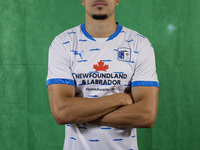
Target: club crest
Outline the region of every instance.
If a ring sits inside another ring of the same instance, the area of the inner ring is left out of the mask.
[[[121,61],[129,62],[131,58],[131,49],[129,48],[119,48],[118,51],[118,60]]]

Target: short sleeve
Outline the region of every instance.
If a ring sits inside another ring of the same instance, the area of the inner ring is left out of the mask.
[[[51,84],[67,84],[75,86],[75,83],[73,78],[72,73],[70,66],[71,63],[69,50],[66,49],[66,45],[64,48],[64,44],[59,37],[56,37],[51,44],[50,48],[49,46],[48,64],[48,73],[47,77],[46,86],[50,85]]]
[[[132,80],[131,87],[138,86],[155,86],[159,87],[159,84],[157,76],[156,69],[155,57],[154,50],[151,44],[148,39],[144,39],[144,40],[140,46],[139,45],[137,60],[136,59],[136,64],[133,77],[132,76]]]

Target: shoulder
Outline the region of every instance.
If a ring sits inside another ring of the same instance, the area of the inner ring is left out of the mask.
[[[63,53],[69,53],[71,49],[72,43],[74,43],[74,40],[75,42],[77,38],[77,34],[79,34],[80,30],[80,26],[76,26],[76,27],[66,30],[63,32],[59,34],[55,37],[51,43],[50,48],[49,46],[49,50],[50,54],[54,54],[57,55],[57,53],[61,55],[63,55]]]
[[[139,41],[143,41],[148,40],[148,38],[140,33],[132,29],[128,28],[124,26],[123,27],[121,32],[124,32],[126,35],[131,36],[136,40]]]
[[[54,39],[54,40],[62,42],[62,43],[66,43],[66,44],[72,41],[80,35],[81,31],[80,25],[77,26],[69,29],[68,29],[57,35]]]
[[[148,38],[147,37],[132,29],[128,28],[124,26],[123,27],[121,33],[127,34],[125,35],[129,37],[129,39],[132,38],[136,44],[137,43],[139,45],[143,44],[144,43],[149,42]]]

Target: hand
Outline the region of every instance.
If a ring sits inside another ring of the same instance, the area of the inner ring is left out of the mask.
[[[118,93],[116,94],[110,95],[115,97],[114,98],[119,100],[121,105],[122,106],[129,105],[133,104],[133,101],[132,94],[128,93],[130,94],[124,93]]]
[[[124,93],[125,97],[124,97],[127,103],[127,105],[130,105],[134,103],[134,101],[131,93]]]
[[[136,102],[133,97],[132,93],[127,93],[131,98],[132,99],[132,103],[135,103]]]

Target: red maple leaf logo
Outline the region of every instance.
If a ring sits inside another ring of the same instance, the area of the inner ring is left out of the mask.
[[[103,63],[101,59],[98,63],[98,65],[93,65],[93,68],[97,70],[95,71],[107,71],[105,70],[109,69],[108,65],[104,65],[104,61]]]

